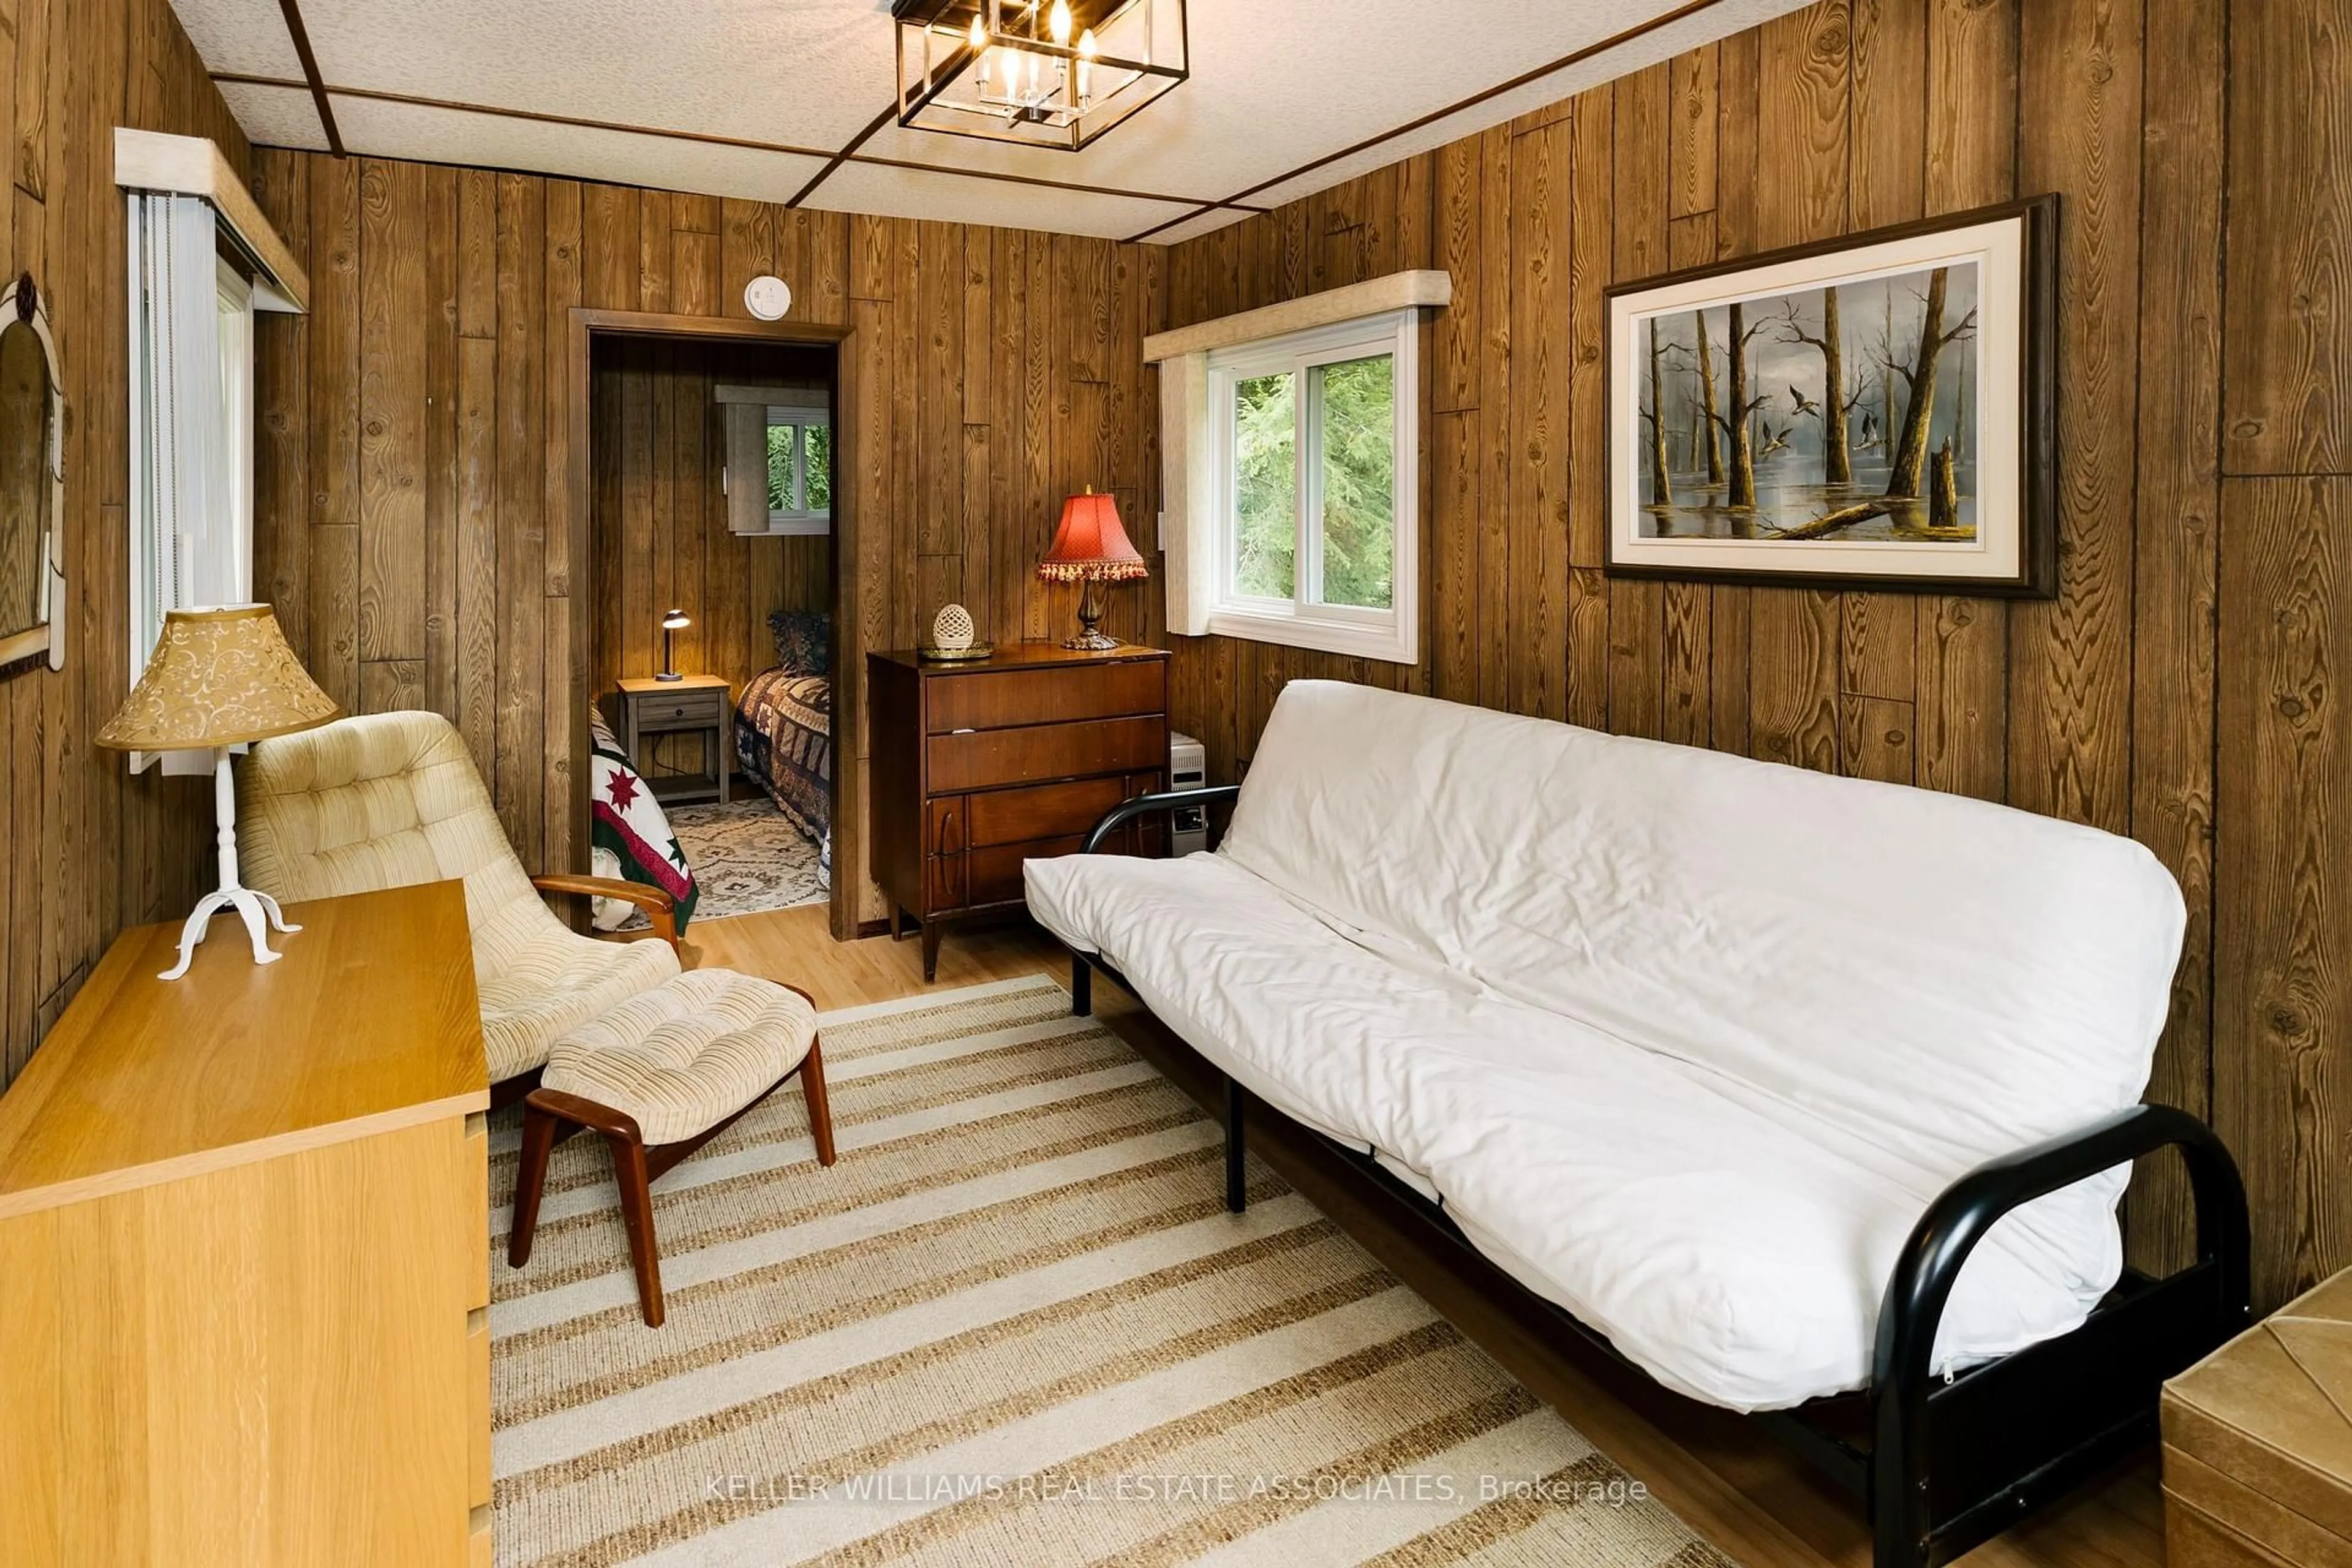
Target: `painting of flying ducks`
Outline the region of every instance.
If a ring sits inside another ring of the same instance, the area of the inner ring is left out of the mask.
[[[2054,428],[2048,316],[2054,300],[2057,200],[2046,197],[1623,285],[1610,290],[1610,571],[1617,574],[2043,595],[2053,589]]]

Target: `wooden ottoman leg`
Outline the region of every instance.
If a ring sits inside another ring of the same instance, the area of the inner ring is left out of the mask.
[[[550,1154],[561,1118],[534,1100],[526,1100],[520,1156],[517,1175],[508,1256],[510,1268],[521,1268],[530,1258]]]
[[[568,1092],[542,1088],[527,1100],[525,1161],[529,1161],[530,1112],[546,1116],[551,1130],[558,1122],[591,1128],[604,1134],[610,1149],[645,1321],[650,1326],[660,1327],[664,1317],[656,1242],[650,1203],[648,1154],[637,1121],[627,1113]],[[665,1169],[698,1144],[665,1145],[665,1150],[676,1152],[658,1168]]]
[[[645,1323],[652,1327],[661,1327],[665,1317],[656,1242],[651,1208],[646,1147],[633,1126],[626,1129],[607,1129],[605,1134],[611,1152]]]
[[[806,1057],[798,1069],[806,1103],[810,1126],[818,1161],[821,1165],[829,1166],[835,1163],[836,1156],[819,1040],[813,1037]]]

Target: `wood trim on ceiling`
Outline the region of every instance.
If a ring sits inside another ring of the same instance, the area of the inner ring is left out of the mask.
[[[782,205],[788,208],[796,208],[819,188],[844,163],[856,154],[865,142],[878,132],[897,113],[895,102],[871,120],[820,168],[815,174]]]
[[[1127,243],[1139,243],[1213,211],[1234,208],[1267,190],[1422,129],[1636,40],[1651,33],[1716,7],[1725,0],[1686,0],[1680,5],[1459,100],[1265,180],[1219,202],[1204,203],[1198,208],[1129,237]]]
[[[331,96],[580,129],[602,131],[743,150],[794,155],[825,162],[824,169],[783,205],[796,206],[844,162],[1093,195],[1160,202],[1213,211],[1231,206],[1251,214],[1266,211],[1264,205],[1100,185],[991,170],[961,168],[856,152],[895,112],[894,106],[839,151],[711,133],[615,121],[348,86],[329,86],[320,89]],[[305,90],[306,82],[279,77],[239,72],[211,72],[213,82],[289,90]]]
[[[304,84],[310,91],[331,154],[339,159],[347,155],[297,0],[280,0],[281,12],[305,77]]]

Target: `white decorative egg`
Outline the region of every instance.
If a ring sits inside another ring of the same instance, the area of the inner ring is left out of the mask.
[[[955,652],[970,648],[974,639],[974,622],[964,606],[951,603],[942,607],[935,618],[932,630],[932,646],[943,651]]]

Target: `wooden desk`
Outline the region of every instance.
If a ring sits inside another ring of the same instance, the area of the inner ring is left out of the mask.
[[[220,921],[182,982],[154,978],[171,962],[177,922],[124,932],[0,1103],[0,1297],[7,1305],[0,1407],[0,1564],[460,1564],[489,1562],[487,1081],[462,887],[444,882],[293,906],[279,963],[255,966],[240,929]]]

